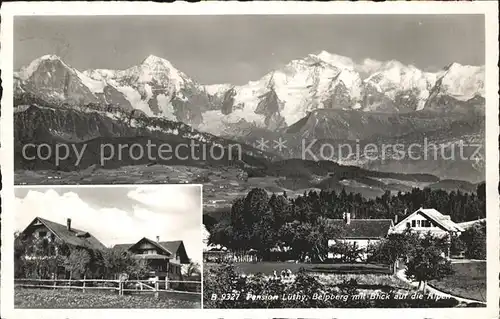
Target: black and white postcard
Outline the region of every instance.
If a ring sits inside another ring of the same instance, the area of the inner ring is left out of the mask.
[[[19,187],[15,189],[14,276],[14,306],[20,308],[201,308],[201,185],[110,186],[32,187]]]
[[[21,308],[156,308],[204,308],[196,313],[225,317],[228,308],[243,316],[309,317],[337,315],[351,317],[356,308],[366,314],[397,315],[401,308],[422,318],[493,317],[499,314],[498,82],[497,7],[489,2],[452,3],[395,1],[386,3],[208,2],[193,4],[125,3],[99,4],[84,3],[29,6],[7,5],[2,21],[2,148],[3,204],[11,216],[2,215],[2,295],[14,293],[1,304],[8,314]]]

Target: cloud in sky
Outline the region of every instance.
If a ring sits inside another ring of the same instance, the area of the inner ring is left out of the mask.
[[[21,231],[36,217],[41,217],[64,225],[67,218],[71,218],[73,226],[78,229],[88,231],[100,240],[107,247],[122,243],[134,243],[144,236],[154,240],[159,236],[161,241],[176,240],[183,240],[189,257],[200,263],[203,244],[201,231],[202,215],[201,187],[194,185],[183,186],[175,185],[152,185],[148,186],[71,187],[17,188],[15,205],[16,209],[15,222],[16,231]]]

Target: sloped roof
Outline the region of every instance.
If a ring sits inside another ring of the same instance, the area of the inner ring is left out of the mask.
[[[173,254],[174,252],[161,245],[159,242],[157,242],[145,237],[144,237],[137,242],[131,245],[128,249],[132,249],[135,246],[142,242],[147,242],[155,246],[169,255],[169,256]]]
[[[344,230],[342,238],[349,239],[375,239],[384,238],[387,236],[390,229],[393,225],[393,221],[390,219],[351,219],[349,224],[346,224],[345,220],[341,219],[328,219],[328,222]]]
[[[421,208],[416,212],[420,212],[424,215],[435,221],[437,223],[449,231],[464,231],[464,229],[460,226],[452,221],[449,215],[444,215],[435,209],[431,208],[432,209],[427,209]]]
[[[38,220],[41,223],[54,233],[54,235],[67,244],[75,246],[88,248],[93,249],[104,249],[106,248],[98,239],[88,232],[73,228],[70,230],[68,230],[66,225],[64,225],[45,219],[38,217],[36,217],[26,228],[23,233],[27,231],[34,222]],[[80,234],[88,234],[88,236],[82,237],[76,236]]]
[[[182,243],[182,240],[178,240],[176,241],[166,241],[160,242],[158,243],[169,251],[176,254],[179,248]]]

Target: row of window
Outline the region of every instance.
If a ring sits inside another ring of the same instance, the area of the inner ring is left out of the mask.
[[[428,220],[412,220],[410,225],[410,222],[407,222],[407,227],[431,227],[434,225]]]

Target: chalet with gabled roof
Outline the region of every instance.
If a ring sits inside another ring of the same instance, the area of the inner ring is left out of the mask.
[[[150,277],[158,277],[159,280],[163,280],[166,278],[182,278],[181,269],[183,264],[189,264],[190,260],[185,249],[184,244],[182,240],[170,241],[160,241],[158,236],[156,241],[144,237],[137,242],[132,244],[119,244],[114,246],[113,248],[130,252],[136,258],[143,261],[151,270]]]
[[[428,209],[420,208],[408,216],[394,227],[393,232],[400,233],[409,230],[422,234],[430,233],[435,236],[458,235],[465,230],[464,228],[458,224],[452,221],[450,215],[445,215],[434,209]]]

